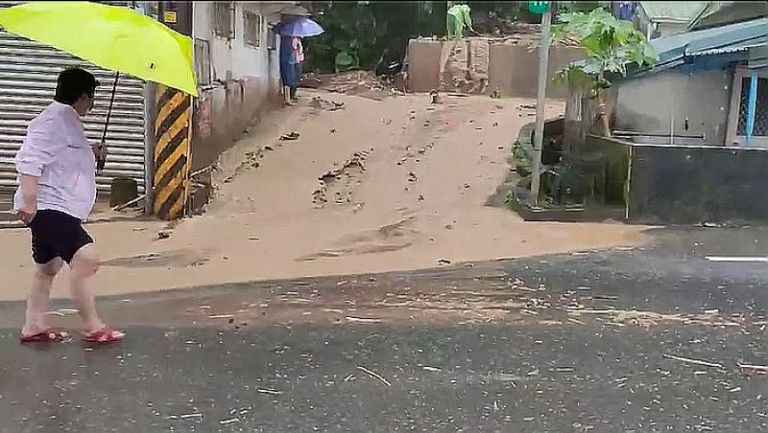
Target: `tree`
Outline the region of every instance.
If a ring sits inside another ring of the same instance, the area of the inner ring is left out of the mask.
[[[568,39],[576,39],[578,46],[584,53],[586,60],[570,65],[557,73],[556,79],[567,83],[572,93],[578,95],[586,93],[592,98],[597,98],[604,137],[611,135],[609,121],[606,109],[604,90],[610,87],[609,77],[618,76],[626,76],[628,67],[633,64],[639,67],[652,64],[657,60],[657,56],[643,34],[634,28],[630,22],[617,20],[606,9],[598,8],[589,13],[576,12],[559,15],[559,23],[552,26],[552,43],[556,44]]]

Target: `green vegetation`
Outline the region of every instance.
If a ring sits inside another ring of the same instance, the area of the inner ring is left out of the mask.
[[[380,62],[399,61],[403,59],[409,38],[424,35],[442,35],[445,31],[446,2],[429,2],[425,1],[405,2],[314,2],[313,16],[326,31],[321,36],[307,40],[312,69],[318,72],[329,72],[359,69],[371,70]]]
[[[600,8],[589,13],[575,12],[560,15],[558,24],[552,26],[552,43],[558,43],[567,38],[575,38],[586,57],[585,61],[573,64],[558,73],[556,79],[567,83],[572,91],[584,91],[591,97],[598,99],[604,135],[610,137],[610,129],[605,109],[604,89],[610,87],[609,76],[627,76],[627,67],[633,64],[639,67],[653,63],[658,59],[643,34],[635,29],[631,23],[615,19],[608,11]]]

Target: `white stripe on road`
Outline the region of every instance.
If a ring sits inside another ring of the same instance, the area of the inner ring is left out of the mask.
[[[768,263],[768,257],[759,257],[737,256],[708,256],[705,258],[709,261],[718,262],[731,262],[754,263]]]

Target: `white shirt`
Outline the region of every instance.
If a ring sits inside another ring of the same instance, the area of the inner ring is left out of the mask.
[[[38,177],[37,210],[56,210],[83,220],[90,214],[96,199],[96,165],[95,156],[85,134],[84,127],[77,112],[69,105],[53,102],[43,112],[30,122],[24,142],[15,159],[17,173]],[[20,187],[14,196],[14,208],[18,211],[23,205],[23,197]]]

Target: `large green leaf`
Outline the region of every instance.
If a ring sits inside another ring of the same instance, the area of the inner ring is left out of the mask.
[[[557,79],[570,81],[569,87],[576,88],[597,90],[607,87],[608,81],[604,78],[606,74],[627,75],[627,65],[634,64],[641,66],[651,64],[656,60],[656,56],[643,34],[636,30],[631,23],[618,20],[601,7],[588,13],[578,12],[562,14],[552,29],[552,43],[559,43],[567,38],[578,40],[578,46],[586,56],[584,62],[566,68],[557,75]]]

